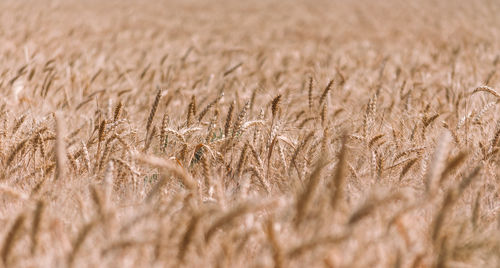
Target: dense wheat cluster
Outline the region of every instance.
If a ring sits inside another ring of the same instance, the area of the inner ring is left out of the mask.
[[[0,1],[0,179],[0,223],[0,263],[5,267],[500,267],[500,5],[498,1],[367,1],[203,1],[199,0],[181,1],[15,1]]]

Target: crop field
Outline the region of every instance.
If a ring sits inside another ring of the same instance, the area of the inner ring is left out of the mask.
[[[0,8],[0,267],[415,267],[500,267],[500,2],[493,0],[352,1],[340,0],[240,1],[80,0],[2,0]]]

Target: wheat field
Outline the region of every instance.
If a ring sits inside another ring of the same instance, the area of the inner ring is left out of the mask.
[[[4,0],[0,2],[0,199],[0,267],[421,267],[500,267],[500,2],[492,0],[352,1],[337,0],[177,1],[144,0],[68,1]]]

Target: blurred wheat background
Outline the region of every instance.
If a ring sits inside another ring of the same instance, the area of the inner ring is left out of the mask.
[[[200,1],[129,1],[6,1],[0,1],[0,223],[0,266],[11,267],[500,267],[500,15],[500,1],[395,1],[319,1]]]

